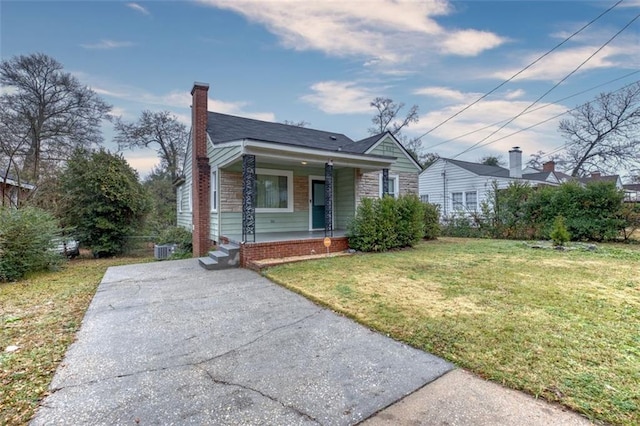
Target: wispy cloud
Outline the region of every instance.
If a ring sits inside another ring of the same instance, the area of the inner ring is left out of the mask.
[[[104,39],[97,43],[85,44],[80,44],[80,46],[86,49],[92,49],[105,50],[121,48],[131,47],[135,45],[135,43],[128,41],[117,41]]]
[[[301,99],[306,102],[329,114],[345,114],[366,113],[371,112],[370,102],[379,94],[377,88],[360,86],[357,82],[345,81],[324,81],[313,84],[311,87],[312,93],[302,96]]]
[[[437,146],[430,151],[440,152],[444,156],[453,156],[487,137],[496,130],[498,132],[480,144],[488,144],[481,150],[472,150],[461,159],[475,161],[483,154],[489,152],[496,155],[505,153],[513,146],[521,146],[526,154],[532,154],[540,150],[548,152],[557,147],[559,140],[557,129],[559,118],[554,117],[565,112],[567,108],[561,105],[549,104],[541,104],[528,113],[523,115],[500,131],[501,124],[530,105],[530,100],[514,99],[524,96],[524,91],[516,90],[497,95],[494,99],[481,101],[423,138],[423,146],[429,151],[432,146]],[[445,88],[432,87],[420,89],[421,94],[427,95],[447,100],[458,101],[420,116],[420,121],[408,129],[416,135],[421,135],[452,116],[478,97],[478,93],[461,92]],[[537,124],[536,127],[494,142],[502,137]]]
[[[126,6],[136,11],[145,15],[150,15],[150,13],[148,9],[138,3],[132,2],[131,3],[127,3]]]
[[[277,35],[284,46],[296,50],[317,50],[333,56],[359,58],[369,66],[388,67],[412,61],[418,57],[424,58],[426,52],[444,55],[474,56],[503,43],[505,39],[493,33],[471,29],[461,29],[449,30],[438,23],[435,18],[450,14],[452,9],[447,1],[439,0],[414,1],[410,0],[371,0],[365,3],[357,1],[326,2],[318,1],[290,1],[258,2],[250,0],[199,0],[203,4],[234,11],[255,22],[262,24],[271,32]]]
[[[135,87],[126,87],[122,86],[116,87],[110,86],[102,82],[97,82],[91,85],[92,89],[97,93],[103,96],[143,104],[147,109],[151,104],[162,108],[177,109],[186,109],[190,107],[191,103],[191,96],[188,91],[174,90],[167,93],[161,94],[150,93]],[[235,115],[268,121],[275,121],[275,114],[272,112],[258,112],[248,110],[251,105],[249,101],[225,101],[217,99],[209,98],[208,103],[209,110],[222,113]],[[174,114],[185,124],[190,125],[191,118],[189,114],[175,112]],[[83,76],[86,81],[88,76]]]

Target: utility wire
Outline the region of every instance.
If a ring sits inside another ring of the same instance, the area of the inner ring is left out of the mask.
[[[482,143],[512,122],[521,116],[553,90],[574,74],[584,65],[604,48],[620,34],[640,17],[640,13],[632,19],[620,30],[615,34],[592,54],[573,70],[543,94],[517,115],[512,118],[493,132],[470,147],[464,150],[452,158],[455,158],[469,151]],[[494,142],[490,142],[481,146],[484,146]]]
[[[527,111],[523,115],[529,114],[559,103],[606,85],[626,78],[635,74],[640,73],[640,70],[637,70],[617,78],[581,91],[538,107]],[[502,120],[492,124],[470,131],[466,133],[437,143],[428,147],[422,148],[425,150],[430,150],[441,145],[473,134],[504,123],[506,120]],[[615,91],[621,90],[619,89]]]
[[[624,0],[619,0],[612,6],[604,11],[595,18],[576,31],[564,40],[523,68],[508,79],[504,81],[494,88],[470,104],[466,106],[417,138],[418,140],[434,131],[457,116],[482,100],[499,89],[506,84],[550,54],[559,48],[610,11],[620,4]]]

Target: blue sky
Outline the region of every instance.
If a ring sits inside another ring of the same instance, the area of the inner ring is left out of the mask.
[[[72,73],[103,96],[114,108],[113,113],[134,121],[143,109],[172,111],[188,125],[190,117],[190,91],[194,81],[210,83],[209,110],[271,121],[306,121],[313,128],[343,133],[355,140],[368,136],[373,110],[368,103],[376,96],[390,97],[396,101],[419,106],[420,121],[407,129],[407,136],[422,135],[512,75],[615,3],[611,1],[389,1],[377,0],[305,1],[262,1],[226,0],[129,2],[125,1],[1,1],[0,6],[0,53],[3,60],[14,55],[43,52],[56,58]],[[510,147],[521,146],[525,160],[536,151],[553,152],[563,145],[556,116],[604,91],[613,91],[640,79],[640,19],[630,26],[536,106],[546,106],[522,116],[483,142],[499,125],[475,131],[515,116],[591,55],[640,12],[640,0],[626,0],[552,54],[472,108],[421,138],[426,151],[474,162],[487,155],[499,155],[506,161]],[[125,151],[125,157],[144,176],[157,160],[154,151]],[[109,124],[105,125],[106,146],[111,147],[112,130]],[[549,122],[511,136],[504,137],[545,120]],[[480,141],[479,147],[460,154]]]

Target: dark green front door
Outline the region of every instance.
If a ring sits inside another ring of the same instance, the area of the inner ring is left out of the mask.
[[[325,182],[318,180],[312,180],[312,195],[311,199],[312,201],[312,229],[325,229]]]

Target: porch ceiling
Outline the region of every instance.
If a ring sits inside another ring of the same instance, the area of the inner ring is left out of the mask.
[[[334,151],[302,148],[285,145],[267,143],[255,141],[243,141],[241,152],[235,157],[225,164],[220,166],[229,166],[240,161],[243,154],[255,155],[258,161],[267,161],[274,164],[278,164],[296,166],[304,165],[324,167],[324,164],[331,161],[335,168],[357,168],[368,171],[374,171],[389,168],[395,161],[396,157],[390,157]]]

